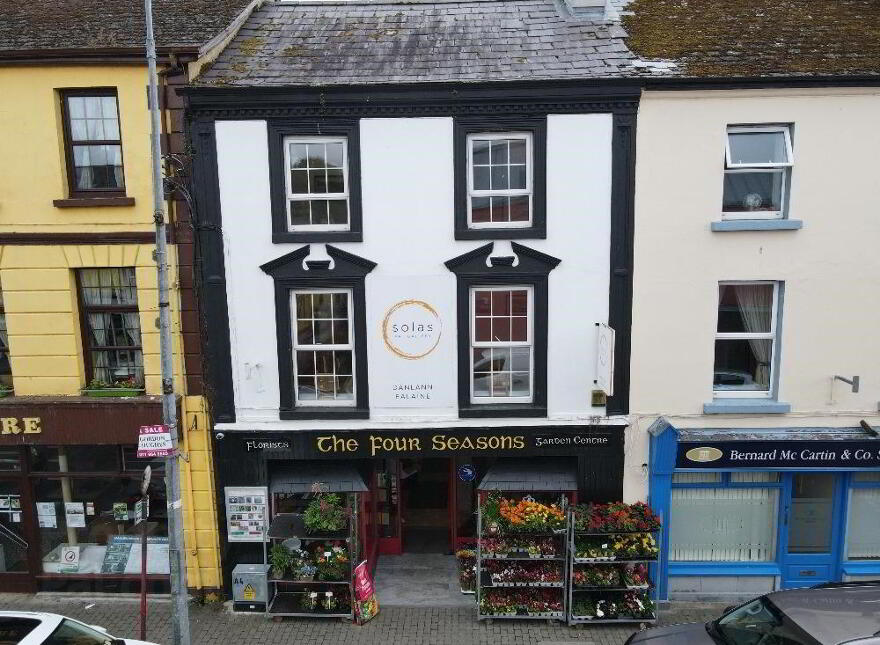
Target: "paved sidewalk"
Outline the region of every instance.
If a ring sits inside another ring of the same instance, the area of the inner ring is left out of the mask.
[[[316,645],[463,645],[491,644],[570,645],[585,643],[600,645],[617,645],[622,643],[638,626],[593,626],[576,629],[557,623],[549,624],[543,621],[495,621],[491,624],[477,621],[472,608],[448,607],[437,608],[396,606],[382,608],[378,617],[362,627],[334,620],[310,619],[289,619],[276,623],[260,615],[232,614],[225,605],[191,606],[191,626],[192,642],[197,645],[224,643],[239,645],[272,645],[279,644]],[[137,637],[138,602],[135,597],[41,594],[0,594],[0,610],[46,611],[67,615],[91,624],[101,625],[116,637]],[[661,622],[666,624],[702,620],[718,615],[723,604],[672,603],[667,611],[661,612]],[[148,640],[164,644],[170,641],[170,602],[160,597],[149,601]]]

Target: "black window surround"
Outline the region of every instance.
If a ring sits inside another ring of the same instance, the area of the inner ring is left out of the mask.
[[[458,382],[459,418],[516,417],[545,417],[547,413],[548,284],[548,276],[561,260],[512,241],[512,248],[520,261],[514,266],[514,256],[492,256],[494,243],[489,243],[448,261],[444,265],[457,276]],[[471,402],[470,383],[471,378],[469,357],[471,349],[470,328],[470,292],[473,287],[516,285],[532,286],[533,292],[533,342],[534,362],[532,403],[475,404]]]
[[[456,240],[537,239],[546,239],[546,147],[547,120],[546,115],[537,116],[517,115],[501,115],[497,116],[463,116],[454,118],[454,235]],[[468,201],[468,135],[502,133],[530,133],[532,138],[532,216],[531,226],[506,228],[471,228],[469,224]]]
[[[320,119],[322,120],[268,121],[268,143],[273,243],[308,242],[362,242],[362,220],[360,164],[359,125],[358,119]],[[349,231],[290,231],[288,225],[288,212],[286,192],[286,175],[284,138],[297,137],[345,137],[347,142]]]
[[[365,302],[365,276],[375,267],[376,263],[328,245],[326,249],[334,264],[332,270],[327,260],[306,260],[311,248],[307,245],[259,267],[274,279],[280,396],[279,415],[281,420],[334,419],[369,419],[369,410]],[[297,406],[294,398],[292,328],[290,293],[294,290],[321,288],[350,289],[352,293],[354,333],[355,379],[355,407]]]

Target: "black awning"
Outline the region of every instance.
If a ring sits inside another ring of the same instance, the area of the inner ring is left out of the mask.
[[[318,462],[297,461],[283,462],[282,466],[274,468],[270,471],[270,493],[294,493],[339,492],[343,493],[356,492],[366,492],[368,488],[358,470],[351,463],[326,461]]]
[[[478,490],[521,491],[565,491],[578,489],[577,465],[575,458],[534,458],[530,459],[499,459],[490,468],[478,486]]]

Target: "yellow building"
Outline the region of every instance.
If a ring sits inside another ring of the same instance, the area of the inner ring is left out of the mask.
[[[143,45],[143,11],[140,2],[102,3],[79,2],[81,11],[60,21],[37,5],[2,0],[0,10],[0,276],[0,589],[137,591],[140,568],[139,529],[135,529],[135,506],[144,465],[153,467],[147,553],[152,591],[168,589],[167,526],[163,461],[136,458],[138,427],[161,423],[159,337],[149,140],[150,123],[146,96],[147,74]],[[187,457],[182,473],[188,587],[206,597],[222,587],[208,411],[202,379],[199,319],[194,297],[192,227],[183,189],[168,199],[175,391],[178,395],[181,447]],[[186,165],[182,103],[174,89],[188,81],[187,64],[203,59],[234,30],[248,2],[156,4],[164,151],[175,155],[179,183]]]

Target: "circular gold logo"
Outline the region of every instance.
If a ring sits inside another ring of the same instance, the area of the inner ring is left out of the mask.
[[[416,360],[428,355],[438,346],[442,331],[442,323],[438,313],[432,306],[422,300],[404,300],[394,305],[386,312],[382,324],[382,335],[385,345],[390,351],[404,359]]]
[[[686,458],[691,461],[701,463],[711,462],[720,459],[723,455],[722,451],[714,447],[699,447],[688,450],[685,454]]]

